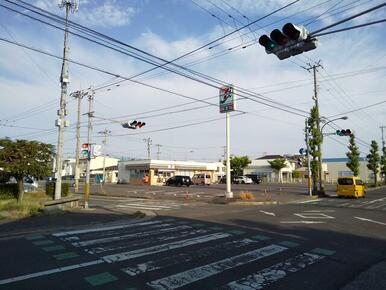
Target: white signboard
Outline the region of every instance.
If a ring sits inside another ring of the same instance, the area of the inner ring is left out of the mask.
[[[220,113],[224,113],[236,110],[236,105],[234,93],[234,89],[232,85],[228,85],[230,86],[224,86],[220,88],[219,101],[220,109]]]

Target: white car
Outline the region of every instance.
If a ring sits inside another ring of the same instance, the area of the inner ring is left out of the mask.
[[[254,181],[250,178],[245,176],[239,176],[235,178],[234,181],[235,183],[240,184],[252,184],[253,182]]]
[[[24,177],[23,185],[24,187],[24,192],[33,192],[37,190],[38,188],[38,184],[33,178],[29,177]],[[10,177],[9,181],[5,183],[10,184],[16,184],[17,182],[15,178],[14,177]]]

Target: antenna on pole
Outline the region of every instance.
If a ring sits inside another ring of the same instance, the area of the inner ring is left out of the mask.
[[[62,8],[63,8],[68,6],[70,11],[73,13],[77,12],[79,8],[79,4],[77,0],[62,0],[60,4],[59,2],[59,7]]]

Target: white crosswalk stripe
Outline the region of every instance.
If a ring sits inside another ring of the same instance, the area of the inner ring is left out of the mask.
[[[185,207],[190,207],[196,205],[189,203],[181,202],[166,200],[159,200],[139,199],[135,198],[131,199],[121,203],[114,206],[116,208],[123,209],[127,208],[128,209],[148,210],[157,211],[161,211],[177,209]]]
[[[304,206],[314,205],[330,207],[352,208],[371,209],[382,210],[386,210],[386,198],[382,198],[373,200],[354,200],[356,199],[348,200],[347,199],[343,200],[335,198],[329,198],[325,199],[321,199],[313,201],[304,202],[300,202],[300,203],[306,205]]]

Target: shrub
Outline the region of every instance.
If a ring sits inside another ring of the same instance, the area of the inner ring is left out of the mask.
[[[250,192],[240,192],[239,197],[241,198],[239,199],[246,200],[254,200],[255,198],[255,196]]]
[[[11,199],[12,199],[17,197],[18,189],[17,184],[0,184],[0,200]]]
[[[50,197],[54,198],[55,188],[55,182],[47,182],[46,185],[46,195],[50,196]],[[62,183],[61,186],[61,195],[64,196],[68,196],[69,194],[69,184],[67,183]]]

